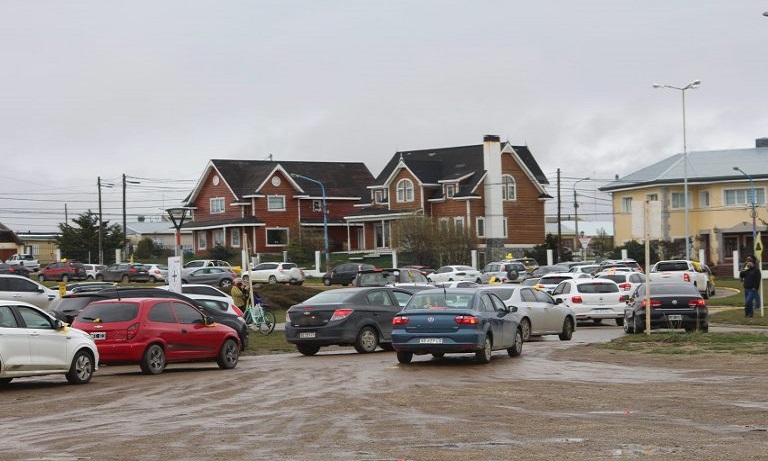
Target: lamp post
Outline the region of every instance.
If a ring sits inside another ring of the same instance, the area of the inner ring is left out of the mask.
[[[292,173],[291,176],[295,178],[300,178],[317,184],[321,187],[322,199],[323,228],[324,232],[324,244],[325,254],[326,272],[330,270],[330,260],[328,236],[326,192],[324,184],[317,180],[300,174]]]
[[[738,171],[744,175],[749,181],[750,185],[750,195],[751,209],[752,225],[753,249],[757,242],[756,221],[756,200],[754,183],[750,175],[743,171],[740,167],[734,166],[733,169],[734,171]]]
[[[578,210],[579,204],[578,206],[576,187],[578,183],[582,181],[589,180],[589,176],[576,181],[573,186],[574,209],[575,215],[574,213],[575,219],[575,234],[578,241],[579,236],[580,236],[578,228],[579,221],[578,220]],[[579,253],[580,258],[582,261],[586,258],[581,257],[583,248],[579,243],[580,246]]]
[[[685,91],[696,88],[701,85],[701,80],[694,80],[683,87],[678,87],[670,85],[654,83],[653,88],[666,88],[680,91],[682,96],[682,116],[683,138],[683,154],[684,176],[684,222],[685,244],[685,249],[686,259],[690,260],[689,230],[688,207],[688,184],[687,161],[686,117],[685,102]]]

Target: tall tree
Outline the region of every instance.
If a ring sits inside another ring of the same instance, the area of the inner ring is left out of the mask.
[[[98,215],[89,210],[71,220],[74,225],[59,223],[60,236],[55,239],[60,250],[63,258],[85,262],[98,262],[99,220]],[[102,249],[104,253],[104,263],[110,263],[115,261],[115,250],[121,248],[124,237],[124,233],[118,224],[109,225],[109,221],[102,221]]]

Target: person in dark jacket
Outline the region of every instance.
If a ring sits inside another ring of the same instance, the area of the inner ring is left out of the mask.
[[[743,284],[745,296],[745,317],[751,318],[754,314],[754,310],[761,307],[760,295],[761,271],[756,265],[756,261],[754,255],[747,256],[745,267],[740,272],[739,276]]]

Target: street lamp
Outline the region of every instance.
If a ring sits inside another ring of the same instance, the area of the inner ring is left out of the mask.
[[[172,207],[165,210],[170,218],[176,231],[176,235],[175,256],[183,256],[181,250],[181,229],[192,208],[186,207]]]
[[[690,261],[689,229],[688,208],[688,188],[687,157],[686,121],[685,100],[685,90],[694,89],[701,85],[701,80],[694,80],[683,87],[678,87],[670,85],[654,83],[653,88],[666,88],[680,91],[682,96],[683,147],[684,179],[684,221],[685,247],[686,259]]]
[[[295,178],[301,178],[306,180],[317,184],[321,187],[322,199],[323,228],[324,230],[324,246],[325,252],[326,272],[330,270],[330,259],[328,237],[327,210],[326,196],[326,192],[325,187],[323,183],[315,179],[309,177],[294,173],[290,175]]]
[[[578,224],[579,224],[578,217],[578,210],[579,204],[578,206],[576,187],[579,182],[591,179],[589,177],[585,177],[576,181],[573,186],[574,209],[575,215],[575,234],[578,240],[579,235]],[[583,246],[580,245],[579,255],[582,262],[585,258],[587,252],[584,252],[584,257],[581,257]]]
[[[757,242],[756,227],[756,200],[754,183],[750,175],[749,175],[739,167],[735,166],[733,168],[734,171],[738,171],[744,175],[749,181],[750,185],[750,193],[751,209],[752,225],[753,249]]]

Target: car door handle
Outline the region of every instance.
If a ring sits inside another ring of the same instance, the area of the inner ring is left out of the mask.
[[[40,333],[36,331],[33,331],[28,334],[31,336],[39,336],[40,334]]]

